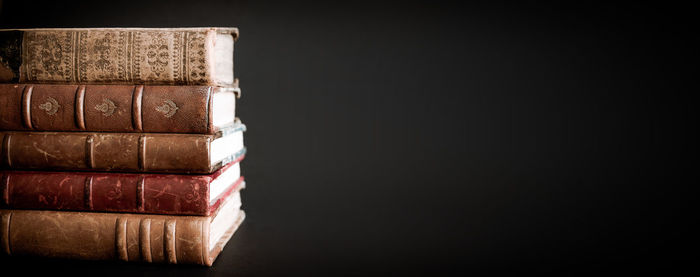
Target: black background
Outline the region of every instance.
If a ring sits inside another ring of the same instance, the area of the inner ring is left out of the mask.
[[[698,216],[690,212],[691,185],[697,182],[697,112],[689,94],[696,93],[697,30],[690,28],[692,9],[679,5],[599,3],[563,4],[483,2],[464,5],[409,1],[393,4],[373,1],[264,3],[259,1],[41,1],[2,1],[0,20],[1,28],[60,27],[152,27],[237,26],[242,32],[235,51],[236,74],[244,91],[237,112],[247,125],[246,142],[249,152],[242,168],[248,184],[243,201],[248,217],[212,268],[17,258],[3,258],[2,271],[48,269],[57,272],[124,275],[222,275],[245,276],[282,275],[440,275],[463,273],[511,273],[528,272],[565,274],[665,272],[689,267],[696,251],[690,225]]]

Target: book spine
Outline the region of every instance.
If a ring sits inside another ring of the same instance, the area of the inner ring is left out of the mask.
[[[6,53],[0,53],[5,57],[19,54],[22,62],[17,69],[14,63],[4,62],[2,68],[9,73],[1,75],[3,82],[13,81],[37,83],[130,84],[210,85],[231,85],[218,83],[214,80],[212,55],[214,42],[217,31],[213,29],[199,30],[181,30],[79,29],[35,29],[4,32],[2,47]]]
[[[210,217],[141,215],[127,214],[47,211],[9,210],[0,210],[0,251],[5,255],[94,260],[109,260],[138,261],[152,263],[193,264],[210,265],[212,260],[209,256],[208,246]]]
[[[212,172],[215,168],[210,165],[209,149],[213,135],[177,134],[146,134],[124,133],[18,132],[2,132],[2,151],[1,156],[4,167],[14,169],[82,170],[91,171],[148,172],[198,173],[207,174]]]
[[[209,186],[213,175],[164,175],[142,174],[118,174],[63,172],[36,172],[6,171],[0,173],[0,193],[2,201],[0,207],[12,209],[64,210],[85,211],[116,212],[185,215],[198,215],[207,216],[215,207],[210,208],[209,197]]]
[[[212,94],[218,92],[217,88],[202,86],[83,85],[18,84],[0,84],[0,129],[5,130],[50,131],[138,132],[173,133],[192,133],[211,134],[215,132],[210,115],[212,108]]]

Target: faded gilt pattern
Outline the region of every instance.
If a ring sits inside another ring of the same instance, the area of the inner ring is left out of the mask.
[[[171,117],[176,113],[179,108],[177,106],[173,101],[168,99],[163,102],[163,105],[159,106],[156,107],[155,110],[162,113],[166,118],[170,118]]]
[[[156,31],[102,30],[45,31],[25,31],[23,73],[26,81],[101,83],[201,84],[206,83],[210,80],[209,71],[209,63],[206,47],[206,32],[189,32],[160,30]]]
[[[52,115],[56,114],[56,113],[60,107],[60,105],[57,100],[49,96],[43,104],[39,104],[38,108],[45,111],[48,115]]]
[[[95,106],[95,109],[101,112],[102,112],[103,116],[107,117],[111,116],[114,112],[116,108],[116,104],[111,100],[105,97],[101,103]]]

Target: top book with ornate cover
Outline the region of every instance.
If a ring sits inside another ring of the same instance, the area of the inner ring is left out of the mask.
[[[73,28],[51,29],[0,29],[0,83],[45,83],[64,84],[68,83],[97,84],[195,85],[231,86],[234,82],[233,65],[233,45],[238,36],[238,28]]]

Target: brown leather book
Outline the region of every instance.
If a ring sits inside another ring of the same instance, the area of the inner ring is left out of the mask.
[[[233,124],[235,111],[235,99],[240,90],[235,82],[233,87],[228,88],[205,86],[98,85],[9,84],[0,84],[0,130],[37,131],[76,131],[121,132],[188,133],[213,134],[220,129]]]
[[[230,195],[213,216],[177,216],[107,213],[55,211],[11,210],[0,209],[0,254],[16,256],[40,256],[52,258],[61,258],[91,260],[116,260],[155,263],[190,264],[211,265],[246,216],[241,209],[240,191]]]
[[[238,36],[238,28],[208,28],[73,28],[51,29],[22,29],[0,30],[0,82],[111,84],[152,84],[229,86],[233,84],[233,45]]]
[[[0,132],[2,139],[2,151],[0,158],[3,168],[16,169],[67,170],[94,171],[145,172],[195,173],[204,174],[210,173],[246,153],[243,143],[243,132],[246,126],[237,121],[233,126],[221,130],[214,135],[194,134],[132,133],[61,132],[18,132],[14,131]]]

